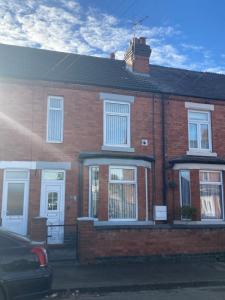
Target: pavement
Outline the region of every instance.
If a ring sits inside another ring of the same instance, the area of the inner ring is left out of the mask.
[[[199,288],[194,288],[188,288],[164,290],[150,290],[146,291],[126,292],[119,292],[99,294],[75,294],[75,293],[60,295],[54,295],[54,300],[97,300],[148,300],[152,299],[157,300],[204,300],[225,300],[225,287],[209,287]],[[46,300],[46,298],[42,299]]]
[[[90,265],[80,265],[74,262],[60,262],[51,264],[53,271],[53,292],[60,293],[67,291],[83,293],[96,293],[129,291],[154,290],[185,288],[196,287],[221,286],[225,286],[225,262],[202,261],[198,262],[194,261],[176,262],[160,261],[162,262],[120,263],[113,263]]]

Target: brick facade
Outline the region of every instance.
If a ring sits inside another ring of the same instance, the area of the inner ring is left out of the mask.
[[[191,205],[196,209],[195,226],[183,224],[181,229],[174,225],[174,221],[181,221],[179,178],[179,169],[174,168],[169,162],[179,157],[187,157],[188,143],[188,116],[185,102],[189,102],[214,105],[214,109],[211,113],[212,135],[212,151],[216,153],[218,158],[225,159],[224,147],[225,125],[223,121],[225,113],[225,105],[223,101],[199,98],[163,95],[159,93],[141,92],[126,90],[39,81],[5,79],[0,82],[0,104],[1,108],[0,119],[1,130],[0,135],[0,162],[48,162],[52,163],[67,162],[71,164],[71,168],[66,170],[65,188],[64,223],[69,224],[77,223],[77,217],[89,218],[89,167],[80,158],[80,153],[92,153],[112,155],[114,159],[117,152],[102,150],[103,142],[103,102],[98,95],[103,92],[119,95],[134,96],[134,102],[130,104],[131,110],[131,147],[135,151],[131,153],[119,152],[125,162],[132,157],[131,166],[135,165],[137,169],[137,199],[138,213],[136,223],[125,228],[112,228],[110,223],[107,229],[108,213],[108,207],[109,163],[100,163],[99,168],[99,187],[98,222],[104,222],[105,227],[95,226],[94,221],[78,220],[78,248],[81,261],[92,260],[100,257],[131,256],[143,256],[165,254],[217,252],[225,252],[225,246],[223,241],[225,232],[223,226],[213,228],[213,225],[198,228],[198,221],[201,222],[201,213],[199,171],[205,165],[201,162],[199,167],[190,170]],[[64,136],[63,143],[46,143],[47,105],[48,95],[62,96],[64,100]],[[30,169],[28,217],[28,235],[37,236],[37,230],[33,230],[35,217],[40,217],[42,174],[42,168]],[[168,210],[167,220],[154,225],[154,205],[166,205]],[[141,68],[143,73],[147,72],[145,58],[140,58],[137,54],[138,64],[137,71]],[[0,169],[0,212],[2,209],[3,174],[5,168]],[[151,162],[144,161],[149,167],[138,165],[138,160],[140,156],[146,159],[152,158]],[[141,140],[146,139],[149,145],[142,145]],[[218,164],[212,163],[217,166],[213,170],[218,170]]]

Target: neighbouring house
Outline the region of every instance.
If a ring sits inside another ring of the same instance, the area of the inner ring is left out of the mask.
[[[144,37],[132,39],[123,60],[116,60],[114,56],[103,58],[0,44],[0,205],[2,226],[19,233],[39,239],[48,224],[48,243],[58,245],[64,243],[66,232],[70,226],[76,225],[77,249],[80,261],[85,262],[101,258],[124,257],[141,257],[159,255],[200,254],[225,254],[224,187],[225,153],[225,75],[177,69],[149,64],[151,50]]]

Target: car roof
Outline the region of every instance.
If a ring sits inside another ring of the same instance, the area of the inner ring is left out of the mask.
[[[29,238],[26,237],[16,233],[9,231],[3,227],[0,227],[0,236],[6,237],[22,242],[27,244],[31,242]]]

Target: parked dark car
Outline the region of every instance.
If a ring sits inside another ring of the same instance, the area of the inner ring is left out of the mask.
[[[46,250],[42,247],[37,245],[32,245],[28,238],[0,229],[0,300],[23,299],[36,299],[36,296],[40,296],[49,292],[51,287],[52,275],[50,268],[49,270]]]

